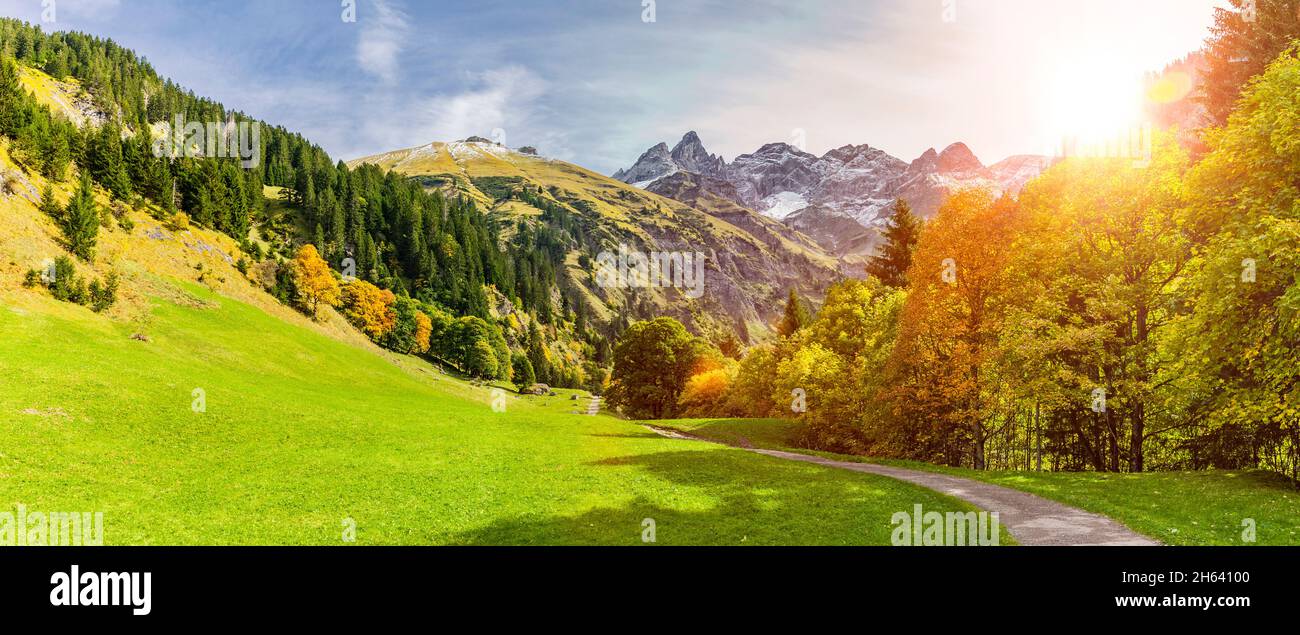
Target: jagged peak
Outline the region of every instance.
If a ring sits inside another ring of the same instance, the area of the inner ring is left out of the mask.
[[[957,142],[948,146],[938,156],[938,168],[944,172],[965,171],[983,169],[984,165],[970,149],[967,145],[961,142]]]

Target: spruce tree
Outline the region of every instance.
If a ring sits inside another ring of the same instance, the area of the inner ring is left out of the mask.
[[[40,211],[44,213],[57,222],[62,218],[63,213],[63,209],[56,199],[52,186],[47,184],[43,190],[39,207]]]
[[[866,268],[866,272],[888,286],[898,288],[904,288],[908,285],[907,275],[921,230],[921,222],[912,212],[909,204],[903,198],[895,202],[895,212],[884,233],[885,243],[878,255],[872,257]]]
[[[789,337],[808,324],[811,320],[807,307],[800,299],[796,291],[792,288],[789,293],[783,317],[777,327],[778,334],[783,337]]]
[[[83,171],[78,188],[62,215],[61,224],[68,250],[82,260],[89,261],[93,258],[100,222],[99,213],[94,198],[90,176]]]
[[[21,84],[16,65],[12,60],[0,60],[0,134],[15,137],[19,131],[26,123],[27,101],[28,97]]]

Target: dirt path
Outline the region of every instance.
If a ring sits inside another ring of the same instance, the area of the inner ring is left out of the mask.
[[[958,498],[989,512],[998,512],[1001,525],[1023,546],[1078,546],[1093,545],[1116,546],[1153,546],[1161,543],[1131,530],[1112,519],[1048,500],[1032,494],[999,486],[954,476],[890,466],[833,460],[817,456],[774,450],[738,448],[773,457],[889,477],[915,484]],[[668,429],[644,426],[659,435],[671,438],[708,442],[712,441]]]

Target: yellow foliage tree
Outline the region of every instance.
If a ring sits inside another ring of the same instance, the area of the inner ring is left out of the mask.
[[[687,382],[679,401],[682,414],[689,417],[725,416],[725,398],[730,388],[735,372],[734,368],[718,367],[692,376]]]
[[[346,284],[342,289],[344,315],[356,326],[374,340],[378,340],[394,328],[396,321],[396,313],[394,309],[396,298],[392,291],[380,289],[365,281],[357,280]]]
[[[332,306],[337,306],[340,300],[340,290],[339,285],[328,265],[320,256],[314,245],[307,244],[300,248],[292,263],[292,269],[296,286],[302,302],[306,306],[310,307],[313,319],[318,318],[318,306],[322,303]]]
[[[430,317],[422,312],[416,313],[415,350],[416,353],[427,353],[430,349],[430,339],[432,332],[432,321]]]

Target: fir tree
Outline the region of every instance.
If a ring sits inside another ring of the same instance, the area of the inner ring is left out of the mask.
[[[796,291],[792,288],[789,293],[783,317],[777,328],[778,334],[783,337],[789,337],[808,324],[811,320],[807,307],[801,300]]]
[[[61,225],[68,250],[82,260],[89,261],[93,258],[100,222],[99,213],[94,198],[92,184],[89,175],[83,172],[77,189],[62,216]]]
[[[896,288],[905,288],[908,284],[907,274],[912,262],[912,256],[916,246],[922,226],[919,220],[912,212],[909,204],[903,198],[895,202],[895,211],[884,233],[885,243],[878,255],[872,257],[865,270],[868,274],[877,278],[885,285]]]

